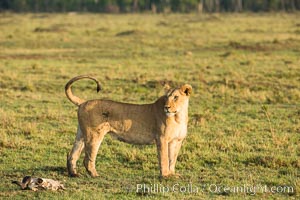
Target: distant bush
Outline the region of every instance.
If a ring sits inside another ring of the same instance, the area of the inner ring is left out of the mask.
[[[80,12],[106,12],[110,13],[127,12],[143,12],[147,11],[158,12],[212,12],[232,12],[251,11],[255,12],[264,11],[279,11],[277,10],[291,11],[300,10],[300,0],[67,0],[23,0],[0,0],[0,10],[9,10],[17,12],[69,12],[73,11]]]

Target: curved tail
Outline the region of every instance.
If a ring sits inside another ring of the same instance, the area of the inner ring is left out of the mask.
[[[65,93],[68,99],[73,103],[78,106],[86,101],[87,100],[85,100],[73,95],[71,88],[71,86],[74,82],[79,80],[82,79],[90,79],[95,81],[97,85],[97,91],[98,93],[101,89],[101,87],[97,79],[89,75],[82,75],[73,78],[66,84],[65,89]]]

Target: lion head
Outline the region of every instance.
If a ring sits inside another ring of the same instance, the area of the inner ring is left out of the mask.
[[[186,110],[188,106],[188,101],[192,91],[192,89],[191,85],[185,84],[181,86],[181,87],[173,89],[168,89],[166,93],[166,101],[164,107],[164,111],[168,117],[174,116],[175,115],[183,110]]]

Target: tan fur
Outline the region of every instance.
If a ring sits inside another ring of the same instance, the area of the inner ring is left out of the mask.
[[[82,151],[85,150],[84,166],[92,177],[98,176],[95,166],[96,156],[100,145],[104,137],[107,133],[122,141],[133,144],[151,144],[156,143],[157,146],[160,174],[164,177],[175,174],[175,166],[178,154],[183,141],[187,134],[188,112],[188,107],[189,99],[192,89],[190,85],[186,84],[174,89],[169,89],[166,94],[153,103],[141,105],[123,103],[107,100],[93,100],[85,101],[73,95],[70,88],[72,83],[83,78],[88,78],[94,80],[97,84],[98,88],[101,88],[98,82],[95,78],[88,76],[79,76],[70,80],[65,87],[67,97],[70,101],[79,106],[78,113],[78,122],[79,122],[76,139],[72,149],[67,159],[67,163],[68,171],[70,176],[77,176],[76,163]]]

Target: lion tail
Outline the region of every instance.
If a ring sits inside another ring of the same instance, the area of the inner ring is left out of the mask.
[[[85,102],[86,100],[80,98],[74,95],[73,94],[71,89],[71,85],[76,81],[80,80],[81,79],[90,79],[96,82],[97,86],[97,91],[98,93],[101,89],[100,83],[99,83],[97,79],[89,75],[83,75],[75,77],[68,81],[68,82],[65,87],[65,93],[68,99],[73,103],[78,106]]]

